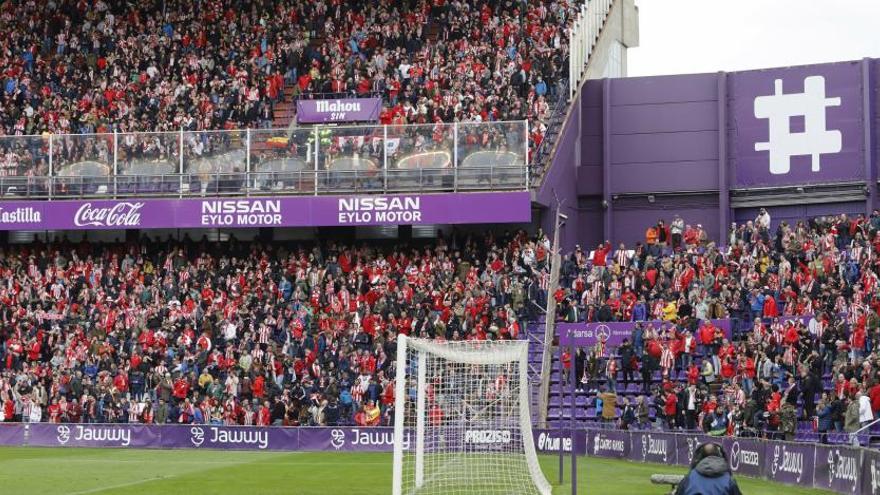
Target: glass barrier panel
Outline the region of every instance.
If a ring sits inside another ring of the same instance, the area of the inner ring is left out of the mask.
[[[455,125],[438,123],[421,125],[388,126],[386,144],[388,155],[388,189],[397,191],[416,190],[454,190],[454,159]]]
[[[108,194],[112,194],[112,180],[108,180],[113,175],[113,134],[95,134],[91,135],[52,135],[52,173],[55,178],[52,189],[53,196],[72,197],[94,196]]]
[[[383,191],[383,180],[381,175],[381,171],[351,169],[353,170],[319,171],[318,175],[319,193],[378,193]]]
[[[230,131],[196,131],[183,133],[184,175],[181,180],[181,191],[185,193],[197,192],[215,194],[245,194],[245,174],[247,167],[247,130],[232,130]]]
[[[358,126],[356,127],[326,127],[318,128],[317,139],[319,140],[318,155],[319,174],[318,179],[318,192],[381,192],[384,187],[383,130],[382,126]]]
[[[314,134],[310,129],[299,129],[291,131],[283,129],[267,130],[250,130],[250,168],[251,172],[248,183],[248,189],[253,192],[266,193],[313,193],[315,184],[314,159],[312,142]]]
[[[180,191],[180,180],[178,175],[180,164],[180,132],[135,132],[135,133],[117,133],[117,175],[115,183],[117,194],[167,195],[176,194]]]
[[[465,189],[508,188],[525,187],[526,145],[525,124],[521,122],[487,122],[485,123],[458,123],[458,188]]]
[[[48,197],[51,177],[46,176],[0,176],[0,198],[7,200],[34,198],[44,198]]]
[[[0,179],[4,179],[0,184],[0,195],[16,197],[43,196],[48,195],[48,181],[42,180],[49,174],[49,139],[47,134],[46,136],[0,136]]]
[[[0,136],[0,176],[46,176],[49,172],[49,140],[48,136]]]
[[[144,195],[157,196],[347,193],[505,189],[518,189],[527,187],[527,125],[523,122],[487,122],[476,123],[330,127],[180,132],[144,132],[80,135],[0,136],[0,196],[27,197],[83,197]],[[38,179],[51,174],[52,180]]]

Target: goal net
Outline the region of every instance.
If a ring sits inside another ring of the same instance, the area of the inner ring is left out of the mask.
[[[476,341],[443,343],[399,336],[396,369],[393,495],[424,494],[483,494],[498,495],[531,494],[550,495],[551,488],[539,466],[531,430],[528,395],[527,362],[527,341]]]

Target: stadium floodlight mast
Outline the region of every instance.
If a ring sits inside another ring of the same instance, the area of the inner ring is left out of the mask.
[[[532,433],[529,406],[528,365],[528,341],[484,341],[438,342],[399,335],[397,345],[395,396],[393,476],[393,495],[423,494],[454,495],[474,494],[551,495],[551,487],[539,465]]]
[[[545,314],[544,345],[542,353],[541,381],[539,392],[538,427],[546,430],[549,402],[549,395],[551,371],[551,353],[555,334],[556,312],[556,300],[554,296],[559,284],[560,268],[561,263],[559,241],[559,233],[568,217],[560,211],[561,204],[557,197],[557,207],[555,216],[553,238],[550,260],[550,278],[547,293],[547,306]]]

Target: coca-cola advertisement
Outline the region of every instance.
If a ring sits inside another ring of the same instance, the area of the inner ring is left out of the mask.
[[[78,209],[74,217],[74,224],[78,227],[136,227],[140,226],[141,220],[141,209],[145,206],[145,202],[135,202],[121,201],[114,204],[101,207],[93,206],[92,203],[84,203]]]

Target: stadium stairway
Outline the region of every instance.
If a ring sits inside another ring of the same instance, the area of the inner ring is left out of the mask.
[[[295,112],[294,89],[293,85],[286,84],[284,88],[284,96],[282,100],[274,105],[273,120],[273,128],[279,129],[286,128],[291,124],[295,116]]]

